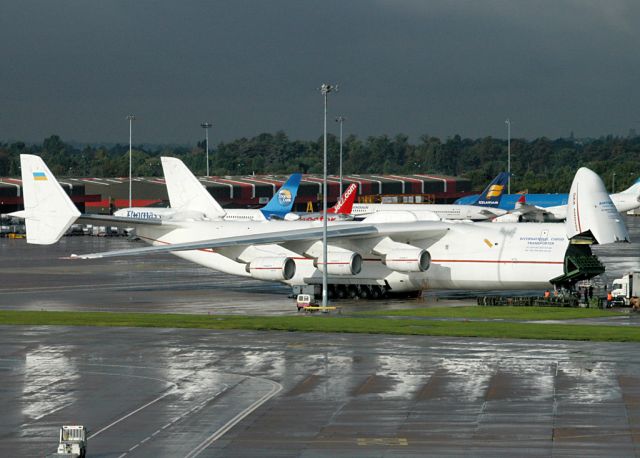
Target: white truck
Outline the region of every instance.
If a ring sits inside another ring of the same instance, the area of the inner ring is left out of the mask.
[[[636,271],[625,274],[621,278],[613,280],[611,293],[614,303],[627,306],[632,305],[632,302],[637,302],[637,296],[640,295],[640,271]]]
[[[65,425],[60,428],[59,435],[59,445],[56,453],[47,456],[47,458],[60,458],[64,457],[71,458],[85,458],[87,447],[87,431],[85,427],[81,425]]]

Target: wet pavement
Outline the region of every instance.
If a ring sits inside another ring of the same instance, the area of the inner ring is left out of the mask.
[[[0,309],[115,311],[246,314],[292,314],[296,310],[292,299],[288,298],[291,289],[280,284],[232,276],[201,267],[168,254],[142,257],[79,260],[59,259],[74,253],[85,253],[145,246],[142,242],[130,242],[125,238],[65,237],[57,244],[47,246],[29,245],[23,240],[0,239],[0,277]],[[498,292],[476,291],[426,291],[422,299],[370,301],[341,301],[340,305],[347,311],[370,310],[436,306],[475,305],[477,295],[491,295]],[[593,249],[608,268],[603,281],[610,284],[612,280],[631,270],[640,270],[640,217],[624,216],[634,243],[597,246]],[[542,294],[542,291],[508,291],[510,295],[523,295]]]
[[[195,330],[0,326],[0,456],[42,456],[55,450],[59,425],[82,423],[90,428],[89,456],[108,457],[279,456],[637,456],[640,437],[640,358],[637,344],[491,340],[478,339]],[[45,247],[25,244],[23,240],[0,239],[0,309],[168,312],[178,313],[296,314],[288,288],[277,284],[233,277],[190,264],[170,255],[85,261],[57,259],[70,254],[131,247],[124,238],[66,237],[59,244]],[[423,299],[343,303],[344,311],[475,304],[475,292],[427,292]],[[594,249],[607,266],[610,280],[631,269],[640,270],[640,245],[634,244],[598,247]],[[592,319],[593,324],[637,324],[635,317]],[[626,218],[633,240],[640,240],[640,218]]]
[[[0,331],[0,410],[0,456],[42,456],[55,450],[58,426],[69,423],[86,424],[90,430],[89,457],[361,456],[636,456],[640,451],[640,357],[637,344],[498,340],[405,336],[303,334],[299,333],[153,329],[1,326]]]
[[[71,254],[121,249],[145,245],[141,242],[132,242],[124,238],[80,237],[63,237],[58,244],[47,246],[28,245],[24,240],[0,239],[0,278],[0,309],[27,310],[64,310],[171,313],[201,313],[271,315],[296,314],[297,310],[289,288],[281,284],[234,276],[204,268],[168,254],[140,257],[99,259],[95,260],[61,259]],[[448,305],[475,305],[475,298],[447,301],[428,295],[419,299],[388,299],[375,301],[353,300],[339,302],[345,310],[358,311]]]

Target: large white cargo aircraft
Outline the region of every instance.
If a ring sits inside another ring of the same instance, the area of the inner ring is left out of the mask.
[[[82,215],[83,220],[116,222],[135,227],[138,236],[154,246],[76,256],[85,259],[170,252],[182,258],[226,273],[285,283],[294,286],[321,284],[321,269],[327,268],[330,288],[338,294],[356,288],[374,296],[387,291],[401,293],[415,292],[426,288],[487,290],[492,289],[542,289],[554,285],[567,285],[602,272],[603,268],[592,256],[589,243],[628,242],[628,234],[599,177],[587,168],[578,171],[571,187],[567,222],[563,224],[536,223],[524,224],[505,224],[423,221],[411,212],[378,213],[360,222],[335,222],[328,227],[328,260],[322,260],[322,222],[143,221],[99,215]],[[39,156],[21,155],[25,210],[13,214],[26,219],[27,243],[54,244],[81,215]]]

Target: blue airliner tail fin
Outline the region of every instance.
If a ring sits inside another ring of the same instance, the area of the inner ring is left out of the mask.
[[[302,175],[299,172],[291,175],[281,188],[277,191],[269,202],[261,210],[265,217],[265,218],[269,219],[273,216],[283,218],[288,213],[290,213],[295,200]]]
[[[480,195],[476,201],[472,203],[472,205],[492,207],[498,207],[507,183],[509,175],[507,172],[500,172]]]

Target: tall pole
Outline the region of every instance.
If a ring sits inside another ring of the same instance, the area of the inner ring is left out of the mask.
[[[336,122],[339,122],[340,128],[340,138],[339,161],[339,176],[340,192],[340,196],[342,196],[343,190],[343,174],[342,170],[343,150],[343,123],[347,118],[340,116],[336,118]]]
[[[511,123],[510,119],[508,119],[504,122],[507,124],[508,136],[508,165],[507,169],[508,175],[508,194],[512,193],[510,187],[511,185],[511,150],[510,145],[511,135],[510,133]]]
[[[206,176],[210,176],[209,161],[209,151],[208,142],[209,140],[208,135],[208,131],[211,126],[212,128],[212,124],[208,122],[203,122],[202,124],[201,122],[201,127],[205,129],[206,135]]]
[[[615,193],[615,182],[616,172],[612,172],[612,188],[611,192],[612,194]]]
[[[322,301],[322,306],[327,307],[328,300],[327,269],[328,265],[327,234],[327,103],[328,93],[335,89],[335,86],[323,83],[320,89],[324,99],[324,121],[323,136],[324,140],[323,155],[323,258],[322,260],[323,264]]]
[[[126,118],[129,122],[129,207],[132,208],[132,122],[136,119],[135,115],[129,114]]]

